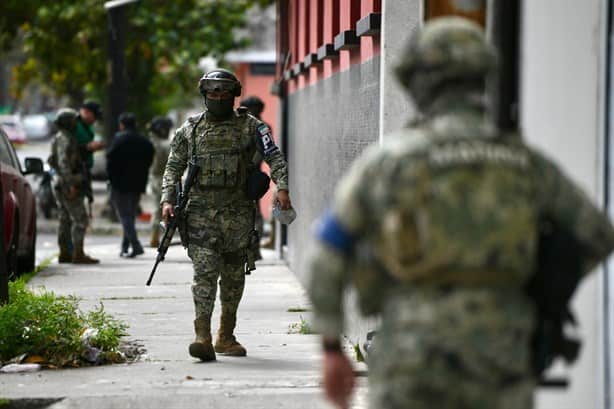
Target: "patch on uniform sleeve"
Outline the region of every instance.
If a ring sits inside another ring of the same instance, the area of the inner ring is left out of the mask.
[[[264,155],[268,155],[278,150],[278,148],[273,139],[270,128],[265,124],[260,124],[257,129],[258,130],[258,134],[262,143]]]
[[[333,214],[328,212],[321,220],[316,229],[316,237],[319,241],[324,243],[341,253],[346,254],[350,254],[354,247],[356,241],[352,234],[341,224]]]

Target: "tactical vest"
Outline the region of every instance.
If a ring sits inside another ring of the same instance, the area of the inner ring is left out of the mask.
[[[254,139],[255,132],[246,114],[237,113],[232,118],[222,121],[211,121],[204,117],[197,125],[196,130],[190,139],[190,156],[195,155],[196,159],[200,165],[201,169],[198,177],[197,190],[215,190],[244,191],[247,175],[252,165],[252,159],[256,150]]]
[[[382,205],[373,210],[381,214],[381,222],[378,226],[380,239],[375,243],[377,257],[393,277],[403,283],[437,285],[506,285],[511,283],[521,287],[533,270],[536,252],[537,208],[533,202],[536,183],[531,178],[529,156],[524,149],[484,138],[442,139],[429,144],[423,151],[402,160],[397,169],[391,171],[388,182],[394,188]]]

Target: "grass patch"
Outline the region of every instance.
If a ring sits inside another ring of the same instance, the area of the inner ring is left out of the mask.
[[[299,312],[309,312],[310,310],[310,309],[302,307],[291,307],[287,309],[287,312],[292,312],[290,313]]]
[[[10,402],[10,400],[6,399],[0,398],[0,408],[7,406]]]
[[[355,355],[355,358],[357,362],[365,362],[365,359],[363,354],[360,348],[359,344],[354,344],[353,347]]]
[[[293,323],[289,325],[288,330],[288,334],[304,334],[302,335],[311,334],[315,334],[315,333],[310,324],[301,316],[300,317],[300,321],[297,323]]]
[[[9,284],[9,303],[0,307],[0,344],[0,362],[6,362],[20,356],[34,357],[44,365],[51,367],[57,367],[89,365],[92,361],[98,363],[123,361],[119,348],[120,338],[126,335],[127,324],[114,318],[105,311],[102,303],[92,311],[84,312],[79,309],[79,299],[74,296],[58,296],[43,289],[36,293],[27,288],[25,279],[21,278]],[[95,360],[91,359],[92,348],[99,350]]]
[[[26,283],[28,282],[34,277],[49,266],[57,255],[58,254],[54,254],[44,259],[37,265],[33,271],[23,274],[22,274],[20,278]]]

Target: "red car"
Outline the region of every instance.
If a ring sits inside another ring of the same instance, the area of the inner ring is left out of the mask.
[[[0,175],[2,187],[4,218],[4,244],[7,251],[7,260],[9,275],[15,277],[22,273],[32,271],[35,266],[36,234],[36,202],[35,195],[29,182],[25,177],[26,174],[43,173],[43,162],[37,158],[25,158],[25,164],[26,170],[22,171],[18,158],[5,132],[0,128]]]

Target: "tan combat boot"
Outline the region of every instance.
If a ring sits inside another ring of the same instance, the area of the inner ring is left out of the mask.
[[[75,250],[72,259],[72,263],[75,264],[98,264],[99,260],[91,257],[84,253],[83,248],[75,247]]]
[[[155,227],[152,231],[150,241],[150,247],[155,248],[157,248],[159,245],[159,237],[160,233],[158,229],[156,228]]]
[[[190,356],[197,358],[204,362],[211,361],[215,361],[216,357],[214,349],[212,345],[212,339],[210,331],[210,321],[203,319],[195,319],[194,324],[196,337],[194,342],[189,345],[189,352]]]
[[[58,258],[58,262],[61,263],[72,263],[73,258],[71,253],[69,247],[60,247],[60,252]]]
[[[231,316],[222,312],[220,323],[220,327],[218,332],[218,336],[215,345],[215,351],[224,355],[241,357],[246,356],[246,349],[238,342],[233,334],[236,322],[236,315]]]

